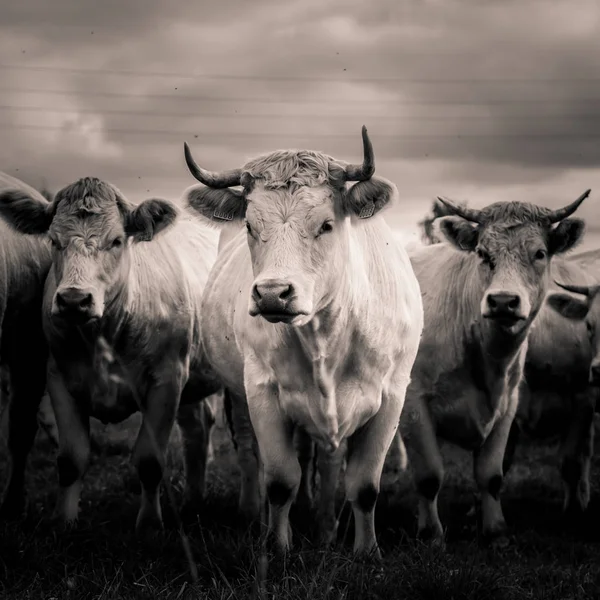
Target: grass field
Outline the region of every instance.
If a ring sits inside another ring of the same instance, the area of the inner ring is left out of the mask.
[[[180,536],[165,493],[163,499],[166,532],[161,536],[137,538],[133,532],[138,503],[138,484],[129,463],[129,451],[140,421],[134,417],[120,426],[94,427],[94,435],[101,445],[100,454],[94,454],[85,480],[79,529],[61,534],[50,519],[56,491],[55,451],[41,433],[30,461],[28,483],[31,500],[28,517],[19,523],[0,524],[0,599],[104,599],[157,598],[172,599],[213,598],[218,599],[259,597],[305,599],[337,598],[376,599],[495,599],[532,598],[564,600],[600,597],[600,526],[597,482],[599,461],[595,461],[592,476],[592,500],[587,525],[565,525],[561,517],[561,489],[556,468],[556,445],[522,444],[504,490],[505,513],[511,532],[511,544],[500,550],[478,546],[474,518],[467,514],[473,500],[470,455],[446,446],[447,479],[440,501],[440,514],[447,531],[446,551],[431,549],[414,541],[416,507],[408,473],[396,473],[392,457],[388,460],[376,513],[377,530],[384,557],[382,565],[352,560],[353,531],[348,507],[342,508],[338,546],[330,550],[313,548],[302,534],[308,522],[296,515],[295,550],[287,560],[271,559],[266,570],[258,534],[237,518],[238,469],[227,429],[217,429],[214,439],[215,460],[209,467],[207,500],[199,518],[188,519],[184,524],[198,571],[198,582],[192,583]],[[181,499],[182,483],[176,435],[170,461],[170,481],[176,499]],[[1,472],[6,473],[5,451],[2,447]]]

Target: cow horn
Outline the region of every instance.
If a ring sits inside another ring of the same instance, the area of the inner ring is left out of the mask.
[[[351,164],[346,165],[345,170],[345,181],[365,181],[370,179],[373,175],[375,171],[375,160],[373,147],[368,135],[366,127],[363,124],[362,129],[363,151],[363,163],[359,165]]]
[[[211,188],[220,189],[240,185],[242,170],[238,169],[220,172],[212,172],[199,167],[192,157],[188,144],[184,141],[184,151],[186,163],[191,174],[200,182]]]
[[[582,202],[588,197],[591,192],[591,189],[588,189],[577,199],[573,202],[567,206],[550,212],[548,216],[550,223],[555,223],[560,221],[564,219],[574,213]]]
[[[600,291],[600,285],[596,285],[588,286],[579,285],[563,284],[558,281],[554,280],[555,284],[569,292],[583,295],[591,299]]]
[[[452,201],[438,196],[437,199],[445,206],[454,214],[474,223],[480,223],[481,219],[481,211],[479,210],[466,207],[461,207],[456,203]]]

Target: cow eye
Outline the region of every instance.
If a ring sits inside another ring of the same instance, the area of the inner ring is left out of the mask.
[[[477,255],[482,261],[484,263],[487,265],[491,268],[493,268],[493,262],[491,257],[488,252],[480,248],[479,247],[476,251]]]
[[[248,221],[245,222],[245,223],[248,234],[252,236],[253,234],[252,228]]]
[[[333,225],[331,221],[325,221],[321,226],[319,230],[318,235],[323,235],[321,234],[332,232],[333,230]]]
[[[541,249],[540,249],[538,250],[537,250],[534,256],[536,260],[543,260],[546,258],[547,254],[545,250]]]
[[[113,248],[117,248],[122,246],[123,242],[121,238],[115,238],[112,243],[111,246]]]
[[[63,249],[62,248],[60,244],[55,238],[51,237],[50,239],[51,245],[54,249],[59,250]]]

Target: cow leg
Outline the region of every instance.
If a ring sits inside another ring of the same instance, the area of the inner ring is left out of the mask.
[[[241,476],[241,484],[239,500],[239,509],[242,515],[251,520],[258,519],[260,512],[261,495],[259,485],[259,467],[257,451],[257,443],[246,397],[236,395],[226,388],[224,394],[225,408],[230,410],[231,426],[237,453]]]
[[[352,506],[355,524],[354,552],[358,554],[372,553],[377,558],[381,557],[375,534],[375,507],[379,493],[381,476],[385,460],[396,433],[405,399],[408,382],[408,378],[398,379],[390,383],[390,389],[382,394],[382,401],[379,411],[359,430],[348,439],[348,458],[345,476],[346,496]]]
[[[294,432],[294,441],[302,474],[299,488],[296,500],[296,504],[300,510],[309,514],[313,507],[314,495],[313,485],[314,479],[314,469],[315,445],[312,439],[301,426],[296,426]]]
[[[10,383],[8,393],[8,449],[10,456],[10,469],[8,479],[8,483],[0,509],[0,518],[17,518],[23,513],[26,504],[25,485],[25,474],[27,459],[33,445],[38,428],[37,413],[45,386],[45,358],[33,357],[33,363],[19,360],[10,367]]]
[[[319,447],[317,451],[317,467],[320,479],[320,494],[316,518],[318,530],[318,541],[323,544],[331,544],[336,540],[338,525],[335,503],[340,473],[346,450],[346,446],[343,442],[337,450],[331,453],[327,452]]]
[[[184,393],[177,415],[177,421],[182,434],[185,469],[185,483],[184,504],[192,508],[199,505],[205,497],[206,485],[206,469],[208,457],[208,448],[212,423],[208,418],[204,405],[205,400],[195,404],[183,404]]]
[[[291,547],[291,530],[289,522],[289,512],[297,494],[301,479],[301,470],[294,444],[293,425],[281,414],[276,388],[268,383],[256,383],[248,377],[248,372],[257,371],[253,363],[244,367],[246,389],[250,418],[257,438],[269,509],[268,532],[274,535],[276,550],[285,554]]]
[[[159,528],[163,527],[160,499],[160,486],[163,476],[166,450],[175,420],[182,390],[182,376],[157,385],[149,391],[147,398],[141,426],[133,453],[133,462],[137,470],[141,485],[141,502],[136,521],[136,531],[155,525]]]
[[[57,465],[60,490],[56,507],[56,513],[66,524],[70,525],[76,522],[79,512],[79,503],[82,486],[82,480],[88,465],[90,452],[89,417],[81,408],[67,389],[63,378],[57,370],[51,358],[48,374],[47,386],[55,416],[59,435],[59,448],[57,460]]]
[[[215,429],[218,404],[221,400],[221,394],[216,393],[205,399],[201,404],[202,413],[201,418],[208,436],[206,455],[206,465],[210,464],[215,458],[214,451],[213,436]]]
[[[574,409],[565,438],[562,445],[562,459],[561,472],[565,487],[565,493],[563,509],[568,516],[576,516],[586,510],[590,497],[589,473],[594,444],[594,398],[590,392],[584,395],[576,396],[573,400]]]
[[[57,448],[59,444],[57,424],[54,415],[49,395],[46,392],[42,397],[37,416],[39,425],[43,430],[52,444]]]
[[[503,466],[505,453],[514,417],[514,410],[518,401],[516,394],[512,395],[510,407],[508,413],[497,422],[484,442],[473,454],[474,476],[481,498],[482,522],[482,534],[484,538],[490,539],[502,537],[506,529],[506,525],[501,506],[500,493],[503,481]]]
[[[444,475],[444,466],[433,424],[430,418],[428,408],[417,394],[408,389],[407,400],[401,420],[401,430],[413,475],[418,501],[418,526],[417,537],[428,540],[437,545],[443,543],[444,533],[438,512],[437,499],[443,483]]]

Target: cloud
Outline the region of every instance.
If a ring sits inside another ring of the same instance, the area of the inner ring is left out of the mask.
[[[437,194],[466,198],[475,205],[502,199],[534,200],[553,207],[600,183],[600,38],[596,35],[600,6],[593,0],[522,1],[422,0],[369,2],[365,0],[220,2],[133,0],[128,2],[80,0],[22,0],[5,8],[0,26],[0,129],[4,143],[0,147],[0,168],[34,183],[44,178],[54,189],[87,174],[108,178],[135,199],[155,195],[176,198],[192,181],[183,161],[182,141],[188,140],[198,161],[211,169],[238,167],[253,155],[282,147],[313,147],[348,161],[361,159],[360,127],[366,123],[375,146],[378,172],[396,182],[404,202],[389,218],[395,227],[413,228]],[[592,197],[581,210],[600,226]]]

